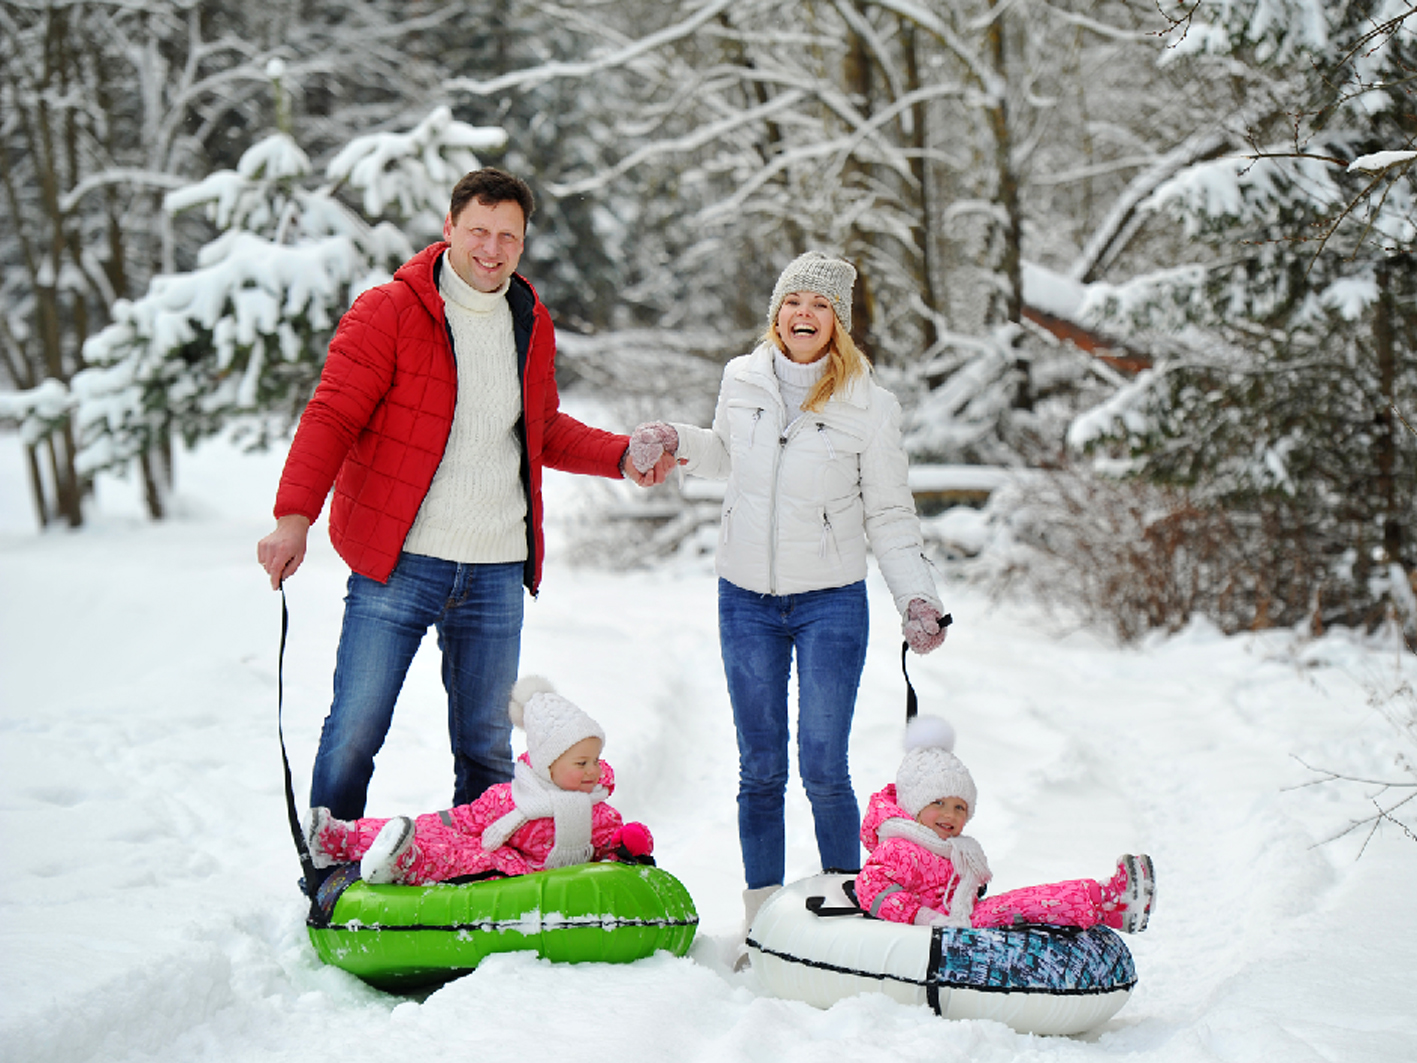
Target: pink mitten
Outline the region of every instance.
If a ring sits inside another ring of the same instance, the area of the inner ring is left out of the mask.
[[[676,454],[678,446],[678,438],[676,430],[669,424],[657,421],[643,424],[634,429],[630,437],[629,448],[630,461],[641,474],[649,473],[664,452]]]
[[[950,925],[948,916],[938,911],[922,905],[918,910],[913,922],[918,926],[946,926]]]
[[[942,615],[940,611],[922,599],[912,599],[908,605],[906,618],[902,626],[903,635],[912,650],[918,654],[926,654],[939,647],[945,640],[947,627],[941,624]]]
[[[612,840],[614,847],[614,858],[620,863],[633,863],[654,866],[653,849],[653,838],[647,826],[638,822],[630,822],[623,825]]]
[[[654,848],[652,835],[648,827],[642,823],[636,822],[627,822],[620,829],[619,845],[624,847],[632,856],[644,856],[652,853]]]

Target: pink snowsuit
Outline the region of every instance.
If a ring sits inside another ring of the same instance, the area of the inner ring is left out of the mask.
[[[549,817],[532,819],[514,831],[503,845],[489,852],[481,847],[483,831],[515,808],[511,782],[493,785],[472,802],[440,812],[420,815],[414,821],[413,860],[399,876],[405,884],[423,884],[494,871],[510,877],[542,870],[555,842],[554,820]],[[388,819],[364,818],[348,822],[341,844],[337,831],[328,832],[324,840],[325,851],[338,862],[359,861]],[[613,859],[623,817],[606,800],[592,805],[591,836],[596,861]],[[612,794],[614,790],[614,773],[609,764],[602,761],[599,784]]]
[[[896,803],[896,785],[890,784],[871,797],[861,830],[861,840],[870,854],[856,880],[855,891],[860,907],[879,918],[900,923],[913,923],[922,906],[949,914],[960,877],[949,860],[901,836],[879,839],[878,830],[885,821],[898,816],[914,823],[914,818]],[[1088,928],[1104,920],[1102,887],[1095,880],[1081,879],[1024,888],[977,900],[969,922],[973,928],[1005,928],[1023,923]]]

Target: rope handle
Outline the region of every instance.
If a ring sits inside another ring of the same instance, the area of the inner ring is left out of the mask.
[[[906,686],[906,717],[907,723],[918,714],[918,697],[909,676],[906,664],[909,647],[909,642],[903,640],[901,652],[901,664]],[[939,621],[939,628],[943,630],[952,624],[952,614],[944,614]]]
[[[283,667],[288,636],[289,620],[288,606],[282,580],[280,587],[281,601],[281,629],[278,660],[278,733],[282,762],[288,822],[304,876],[304,889],[311,902],[311,919],[317,919],[320,915],[317,896],[322,877],[315,867],[301,827],[294,795],[292,775],[283,730]]]

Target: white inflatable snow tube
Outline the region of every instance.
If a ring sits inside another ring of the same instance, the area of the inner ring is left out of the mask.
[[[926,1006],[946,1019],[989,1019],[1003,1022],[1019,1032],[1050,1035],[1080,1034],[1110,1019],[1127,1001],[1137,976],[1129,953],[1118,934],[1099,926],[1086,931],[1031,927],[1003,931],[917,927],[865,917],[842,889],[855,876],[828,873],[789,884],[772,896],[756,915],[748,936],[754,972],[767,993],[825,1008],[842,999],[863,992],[881,992],[901,1002]]]

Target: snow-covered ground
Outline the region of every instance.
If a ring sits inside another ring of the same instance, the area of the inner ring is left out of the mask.
[[[1389,827],[1358,856],[1359,838],[1318,844],[1370,810],[1363,786],[1294,787],[1313,777],[1295,760],[1366,778],[1397,778],[1395,713],[1412,713],[1413,657],[1339,631],[1314,642],[1284,631],[1224,639],[1206,626],[1125,650],[1085,634],[1057,635],[1023,605],[996,605],[961,584],[945,589],[956,624],[942,651],[911,666],[924,709],[951,717],[981,794],[973,831],[991,857],[997,890],[1055,878],[1106,875],[1121,851],[1147,849],[1158,866],[1158,905],[1149,931],[1130,940],[1141,983],[1118,1017],[1085,1039],[1025,1037],[994,1023],[950,1023],[872,994],[822,1010],[761,995],[751,974],[727,969],[740,912],[734,795],[737,759],[715,636],[714,582],[709,561],[683,558],[651,572],[619,573],[567,566],[564,527],[554,527],[543,595],[528,607],[523,670],[543,673],[605,725],[621,811],[654,827],[660,864],[686,882],[703,917],[693,953],[617,967],[552,965],[526,955],[500,956],[422,1000],[386,995],[318,962],[307,942],[284,809],[275,722],[279,603],[254,560],[254,541],[266,532],[280,455],[244,457],[219,444],[180,458],[177,518],[156,526],[141,517],[137,484],[105,479],[88,529],[35,533],[15,438],[0,435],[0,1059],[17,1063],[148,1060],[461,1060],[505,1056],[621,1060],[1161,1061],[1405,1063],[1417,1057],[1417,844]],[[301,797],[328,695],[345,572],[319,526],[308,564],[288,586],[292,623],[286,670],[287,737]],[[452,785],[433,640],[411,674],[370,795],[371,813],[419,812],[445,806]],[[894,775],[904,712],[896,620],[873,571],[874,636],[853,734],[853,777],[861,800]],[[795,782],[789,806],[790,876],[815,871],[806,801]],[[549,473],[550,512],[564,526],[583,504],[584,481]]]

